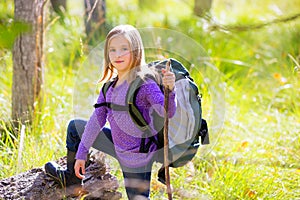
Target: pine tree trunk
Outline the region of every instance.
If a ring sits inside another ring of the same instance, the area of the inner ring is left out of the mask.
[[[14,122],[22,122],[20,123],[32,122],[34,110],[35,109],[34,104],[40,99],[41,86],[43,82],[43,68],[42,64],[43,50],[43,21],[44,15],[43,11],[46,0],[15,0],[14,3],[15,7],[14,14],[14,20],[19,22],[28,24],[30,27],[30,31],[24,31],[15,41],[13,49],[13,73],[12,96],[12,118]]]
[[[210,11],[212,4],[212,0],[195,0],[194,3],[194,14],[201,17],[208,13]]]

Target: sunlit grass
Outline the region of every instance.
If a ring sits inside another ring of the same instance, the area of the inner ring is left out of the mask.
[[[141,27],[151,26],[175,29],[186,34],[204,47],[211,59],[211,63],[216,66],[222,76],[220,80],[225,87],[225,114],[224,125],[214,146],[201,147],[193,162],[181,168],[171,170],[171,182],[174,189],[174,199],[296,199],[300,197],[300,155],[300,103],[299,28],[299,19],[291,22],[270,25],[261,29],[242,32],[218,31],[210,31],[209,22],[190,15],[192,11],[193,1],[150,1],[152,5],[139,9],[136,1],[117,1],[107,1],[107,22],[112,26],[121,23],[128,23]],[[63,23],[52,18],[46,29],[45,54],[45,79],[43,100],[41,104],[42,110],[37,116],[31,128],[26,125],[23,152],[19,155],[20,136],[12,131],[9,124],[11,104],[12,56],[9,51],[0,51],[0,84],[1,88],[0,101],[0,130],[1,136],[0,153],[1,179],[35,167],[40,167],[50,160],[55,160],[64,155],[66,150],[65,145],[66,125],[74,116],[73,102],[76,78],[82,78],[77,74],[89,52],[90,48],[85,46],[82,15],[78,16],[82,9],[80,1],[75,3],[70,5],[71,11]],[[212,14],[216,20],[224,25],[237,25],[265,22],[284,15],[298,12],[300,1],[236,1],[216,0],[213,4]],[[197,82],[202,82],[200,88],[203,95],[203,115],[212,123],[213,90],[196,69],[192,74]],[[158,165],[154,165],[151,198],[156,199],[166,199],[165,187],[156,180]],[[121,186],[121,191],[125,197],[122,174],[116,162],[110,161],[112,173],[117,176]],[[17,164],[18,155],[22,156],[21,163]],[[175,12],[179,4],[182,12]],[[216,139],[211,135],[212,143]],[[161,6],[155,6],[154,2]]]
[[[299,13],[300,2],[295,0],[289,1],[284,1],[262,0],[242,0],[233,2],[229,0],[213,0],[213,14],[216,18],[218,22],[225,25],[232,24],[241,24],[246,22],[246,24],[250,24],[270,21],[279,17],[289,16],[294,14]]]

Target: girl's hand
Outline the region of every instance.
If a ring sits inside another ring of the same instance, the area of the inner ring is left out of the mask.
[[[76,161],[74,166],[75,174],[78,178],[83,179],[84,177],[83,173],[84,175],[85,173],[85,160],[76,160]],[[80,172],[81,169],[82,175]]]
[[[175,74],[168,69],[162,69],[162,72],[163,76],[162,81],[164,86],[170,88],[168,89],[172,91],[174,89],[175,83]]]

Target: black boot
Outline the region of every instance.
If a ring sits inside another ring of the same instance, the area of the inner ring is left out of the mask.
[[[49,162],[45,164],[45,169],[46,173],[50,176],[58,183],[63,187],[67,187],[71,185],[80,185],[81,183],[81,179],[80,179],[75,175],[74,166],[76,160],[75,159],[76,152],[73,152],[68,150],[67,153],[67,169],[63,170],[61,168],[57,163],[53,162]]]

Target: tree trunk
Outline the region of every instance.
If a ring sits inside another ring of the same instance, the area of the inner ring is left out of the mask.
[[[105,36],[107,31],[105,26],[106,10],[106,4],[105,0],[86,0],[84,1],[85,9],[85,19],[84,17],[87,39],[88,43],[92,44],[93,43],[102,39],[101,36],[103,37]]]
[[[66,0],[50,0],[52,7],[55,12],[62,17],[64,17],[64,14],[67,9],[67,4]]]
[[[194,3],[194,14],[198,16],[202,17],[210,11],[212,3],[212,0],[195,0]]]
[[[43,82],[43,68],[42,64],[43,50],[43,35],[44,7],[47,0],[15,0],[14,3],[15,7],[14,14],[14,18],[16,22],[27,23],[30,27],[30,31],[22,32],[15,42],[13,49],[13,73],[12,96],[12,118],[14,122],[26,123],[27,122],[32,123],[33,115],[35,109],[34,104],[40,99],[41,86]]]

